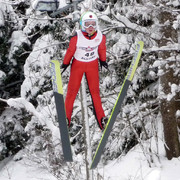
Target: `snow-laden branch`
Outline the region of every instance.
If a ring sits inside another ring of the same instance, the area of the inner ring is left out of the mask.
[[[0,102],[1,101],[5,103],[7,103],[7,100],[0,98]]]
[[[41,51],[47,48],[60,45],[62,44],[66,44],[70,41],[66,40],[65,41],[52,44],[38,49],[34,50],[33,50],[33,52],[36,52]],[[20,54],[19,57],[20,57],[26,54],[30,54],[32,51],[28,51],[24,51],[26,52]]]
[[[22,109],[26,111],[27,112],[28,112],[33,116],[37,118],[39,123],[43,126],[47,126],[52,132],[53,141],[56,141],[58,136],[59,139],[59,128],[56,126],[50,121],[46,120],[46,118],[42,112],[38,112],[35,108],[32,103],[28,102],[25,98],[11,98],[7,100],[5,99],[0,98],[0,102],[1,101],[5,103],[12,108],[17,109],[15,110],[20,110]],[[26,131],[28,128],[29,127],[26,127]]]
[[[155,46],[151,48],[145,50],[146,52],[150,52],[154,51],[152,52],[166,51],[178,51],[179,49],[179,44],[177,43],[173,43],[175,44],[168,44],[167,46],[157,47]]]
[[[23,1],[13,0],[15,1],[3,0],[2,0],[1,4],[2,3],[10,5],[17,5],[21,2]],[[17,1],[18,1],[18,2],[17,3]]]
[[[166,52],[164,51],[170,52],[168,51],[173,52],[179,52],[180,51],[179,48],[179,44],[177,43],[173,43],[175,44],[169,44],[166,46],[159,47],[155,46],[154,46],[150,48],[145,49],[142,51],[146,54],[153,53],[151,52],[157,53],[164,52],[162,51]],[[170,61],[176,61],[176,59],[172,59],[171,57]],[[165,60],[164,58],[164,61],[166,64]],[[167,58],[166,61],[168,60]]]
[[[43,120],[41,119],[43,119],[41,114],[38,112],[37,111],[33,105],[25,99],[23,98],[11,98],[7,100],[5,100],[1,98],[0,97],[0,101],[2,101],[8,104],[9,106],[19,110],[21,109],[25,109],[28,112],[37,117],[42,125],[44,125],[45,124]]]
[[[155,40],[160,40],[162,37],[154,33],[152,33],[145,27],[139,25],[135,23],[132,23],[129,19],[122,15],[118,13],[117,14],[116,16],[112,11],[112,15],[116,18],[115,19],[120,22],[126,27],[132,30],[136,31],[140,33],[142,33],[146,35]]]
[[[0,87],[0,90],[3,90],[8,88],[13,87],[18,84],[22,83],[22,80],[19,80],[14,82],[7,84],[9,85],[4,85]],[[1,97],[0,100],[2,100]]]

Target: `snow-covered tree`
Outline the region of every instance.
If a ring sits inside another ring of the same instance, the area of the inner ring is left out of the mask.
[[[180,157],[180,144],[178,130],[178,120],[177,113],[180,106],[179,98],[180,96],[180,86],[179,69],[180,65],[179,56],[179,50],[178,46],[179,40],[178,42],[179,36],[178,38],[179,33],[178,33],[180,25],[179,14],[173,11],[169,11],[169,7],[173,7],[176,6],[175,2],[169,3],[163,3],[164,9],[159,12],[158,17],[159,24],[162,25],[159,29],[162,35],[160,40],[158,43],[159,47],[163,49],[159,53],[159,61],[161,64],[159,67],[160,78],[159,89],[159,94],[162,119],[164,127],[165,147],[168,159],[172,159],[174,157]]]
[[[106,0],[92,1],[88,0],[78,6],[78,13],[92,4],[92,10],[98,15],[100,28],[107,38],[107,61],[109,65],[109,71],[100,70],[100,87],[103,106],[106,115],[109,116],[116,100],[121,86],[131,61],[137,41],[142,40],[145,44],[142,57],[138,68],[121,110],[107,143],[103,157],[103,167],[110,161],[127,154],[135,145],[139,144],[150,167],[154,166],[160,158],[156,146],[157,151],[153,151],[152,142],[155,138],[157,147],[159,140],[163,142],[169,159],[180,156],[179,134],[180,120],[180,72],[179,50],[180,38],[180,18],[179,11],[180,3],[176,0],[169,1],[165,0],[130,0],[126,1]],[[71,18],[74,10],[70,9],[53,19],[45,13],[34,12],[29,1],[0,1],[0,136],[0,160],[15,154],[16,160],[28,157],[32,161],[45,167],[58,179],[85,179],[84,166],[84,152],[85,146],[83,140],[81,105],[80,95],[77,96],[74,106],[72,125],[70,132],[75,163],[70,164],[64,163],[63,159],[53,94],[50,79],[49,63],[52,58],[62,61],[75,25]],[[96,148],[102,133],[99,131],[94,114],[93,106],[88,89],[86,89],[91,142],[93,153]],[[63,75],[64,90],[65,94],[69,77],[69,67]],[[163,122],[164,130],[159,129]],[[100,177],[97,170],[94,175]]]

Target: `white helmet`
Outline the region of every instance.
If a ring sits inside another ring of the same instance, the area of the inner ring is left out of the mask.
[[[97,30],[98,28],[98,19],[96,15],[92,12],[91,11],[87,11],[81,15],[80,22],[80,26],[82,31],[85,31],[85,28],[87,28],[91,26]],[[95,21],[95,25],[91,25],[87,27],[86,25],[85,27],[85,22],[89,22],[87,21]]]

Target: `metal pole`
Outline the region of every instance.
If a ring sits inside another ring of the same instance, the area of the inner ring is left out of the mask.
[[[85,74],[82,79],[81,86],[80,94],[81,96],[82,115],[84,135],[85,151],[85,155],[86,171],[86,179],[89,180],[93,180],[93,177],[92,170],[90,170],[90,164],[92,160],[92,154],[91,149],[90,136],[89,131],[90,133],[89,126],[88,114],[87,101],[85,79]]]

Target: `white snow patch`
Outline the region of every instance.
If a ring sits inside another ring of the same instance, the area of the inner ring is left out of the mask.
[[[4,26],[5,21],[4,20],[4,15],[1,9],[0,11],[0,27]]]
[[[156,77],[156,73],[154,71],[150,71],[149,74],[152,78],[155,78]]]
[[[40,120],[41,124],[44,124],[44,122],[43,122],[41,117],[42,115],[36,111],[36,110],[32,104],[25,99],[23,98],[19,98],[13,99],[15,98],[11,98],[7,100],[7,104],[11,107],[14,107],[16,109],[26,109],[27,112],[28,110],[28,112],[33,114],[35,116]]]
[[[176,113],[176,117],[179,118],[180,116],[180,110],[177,110]]]
[[[145,179],[146,180],[160,180],[161,178],[161,170],[157,168],[156,168],[152,170]]]
[[[170,92],[167,96],[167,100],[170,101],[176,94],[177,91],[178,93],[178,88],[179,88],[176,84],[172,84],[171,87],[171,94]]]
[[[38,179],[45,180],[57,180],[53,174],[52,174],[46,169],[41,167],[36,164],[33,164],[30,160],[26,159],[22,159],[21,161],[15,161],[11,158],[10,158],[2,161],[0,165],[0,179],[3,180],[40,180]]]
[[[18,50],[20,46],[24,43],[30,44],[30,42],[27,37],[23,32],[24,31],[18,30],[20,31],[15,31],[13,32],[10,40],[8,41],[11,42],[11,46],[10,51],[11,53],[9,55],[9,59],[14,63],[12,64],[16,65],[16,62],[13,58],[13,54]]]
[[[0,84],[1,84],[3,80],[6,76],[6,74],[2,71],[0,69]]]
[[[179,172],[180,166],[180,158],[175,158],[170,161],[165,158],[165,154],[163,142],[158,141],[160,142],[159,147],[159,151],[160,161],[159,163],[155,162],[150,168],[148,165],[147,160],[139,145],[138,145],[134,148],[125,156],[110,162],[109,164],[97,170],[104,179],[105,180],[126,180],[130,179],[137,180],[143,179],[141,180],[180,180],[180,176]],[[151,146],[154,149],[154,148],[155,144]],[[154,159],[156,156],[153,155]],[[152,140],[154,141],[153,144],[156,140]],[[155,154],[153,150],[152,152]]]

